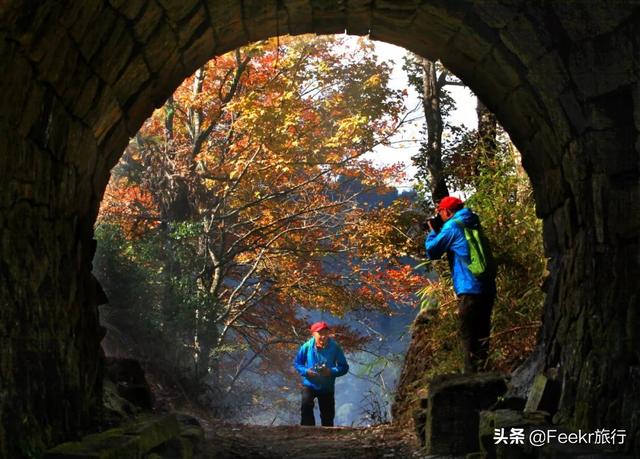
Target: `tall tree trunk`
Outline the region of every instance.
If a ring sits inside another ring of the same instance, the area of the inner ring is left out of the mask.
[[[198,139],[201,134],[202,126],[202,111],[198,109],[190,108],[188,112],[189,121],[190,121],[191,136],[193,144],[196,144]],[[195,71],[192,87],[192,93],[195,98],[202,93],[203,85],[205,77],[205,67],[200,67]]]
[[[423,166],[426,170],[428,185],[432,194],[432,198],[435,204],[444,197],[449,195],[449,191],[446,184],[446,177],[442,160],[442,138],[443,124],[441,106],[440,102],[442,85],[438,78],[435,62],[423,58],[419,58],[419,63],[423,70],[423,107],[427,128],[427,143],[423,144],[424,162]]]
[[[170,144],[173,140],[174,136],[174,127],[175,105],[175,101],[172,94],[167,100],[164,107],[165,111],[165,139],[166,143]]]

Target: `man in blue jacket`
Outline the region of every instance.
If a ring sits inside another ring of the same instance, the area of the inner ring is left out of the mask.
[[[315,426],[314,407],[314,398],[318,399],[322,426],[333,426],[335,411],[334,389],[336,377],[342,376],[348,372],[349,367],[341,347],[337,343],[331,336],[328,324],[324,322],[315,322],[310,329],[313,336],[301,346],[294,362],[294,366],[303,379],[303,385],[301,401],[301,425]]]
[[[429,222],[431,230],[426,239],[425,244],[427,255],[430,259],[439,259],[445,252],[447,254],[452,276],[454,290],[458,298],[460,329],[464,354],[464,372],[474,372],[484,367],[488,354],[492,307],[496,297],[495,272],[490,272],[485,275],[476,277],[471,272],[468,267],[471,262],[469,246],[465,237],[464,228],[478,228],[480,224],[478,216],[469,210],[460,199],[448,196],[440,201],[437,211],[444,223],[440,231],[434,230],[433,225]]]

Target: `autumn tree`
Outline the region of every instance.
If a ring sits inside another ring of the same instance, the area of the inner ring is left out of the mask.
[[[390,67],[377,62],[371,46],[361,41],[357,47],[341,46],[341,38],[301,38],[260,42],[212,60],[184,82],[162,108],[156,111],[132,142],[114,173],[103,202],[99,226],[117,228],[123,235],[128,256],[153,273],[153,299],[147,306],[158,318],[155,326],[173,347],[176,362],[184,365],[192,358],[192,372],[203,389],[230,395],[247,373],[268,375],[289,373],[291,352],[305,333],[306,322],[298,314],[300,308],[325,310],[338,315],[354,309],[387,307],[390,301],[407,301],[412,292],[396,279],[413,275],[400,265],[381,267],[366,262],[354,235],[371,209],[361,205],[359,198],[365,191],[385,189],[388,178],[400,175],[399,166],[375,167],[360,157],[387,140],[402,123],[402,93],[388,89]],[[349,329],[341,329],[340,340],[348,348],[363,344],[362,338]]]

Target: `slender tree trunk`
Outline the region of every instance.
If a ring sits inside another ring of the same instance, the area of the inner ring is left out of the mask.
[[[443,122],[440,102],[441,94],[441,85],[438,79],[435,62],[420,57],[420,64],[423,69],[423,107],[427,128],[427,142],[423,146],[425,157],[424,157],[428,183],[432,194],[432,198],[435,204],[444,197],[449,195],[449,191],[446,184],[446,176],[443,165],[442,158],[442,140]]]
[[[202,127],[202,113],[200,109],[189,108],[188,115],[190,123],[191,136],[193,144],[195,145],[201,133]],[[202,93],[205,76],[205,67],[200,67],[195,71],[192,87],[192,93],[195,98]]]
[[[174,126],[175,106],[175,102],[172,94],[167,100],[165,104],[165,141],[169,144],[173,141],[174,135]]]

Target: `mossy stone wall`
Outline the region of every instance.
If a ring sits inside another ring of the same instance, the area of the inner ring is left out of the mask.
[[[640,12],[635,2],[612,0],[531,2],[522,0],[508,2],[417,0],[7,0],[0,5],[0,341],[0,456],[9,457],[71,437],[94,416],[100,399],[101,363],[97,306],[98,290],[90,272],[93,253],[92,227],[110,170],[139,126],[184,78],[209,59],[245,43],[279,34],[308,32],[370,34],[372,38],[393,43],[430,58],[439,58],[465,81],[497,115],[521,151],[536,194],[537,212],[544,221],[544,238],[551,269],[543,327],[545,366],[559,366],[564,389],[560,414],[572,426],[627,428],[638,444],[640,399],[640,320],[638,295],[640,218],[638,176],[640,116]]]

